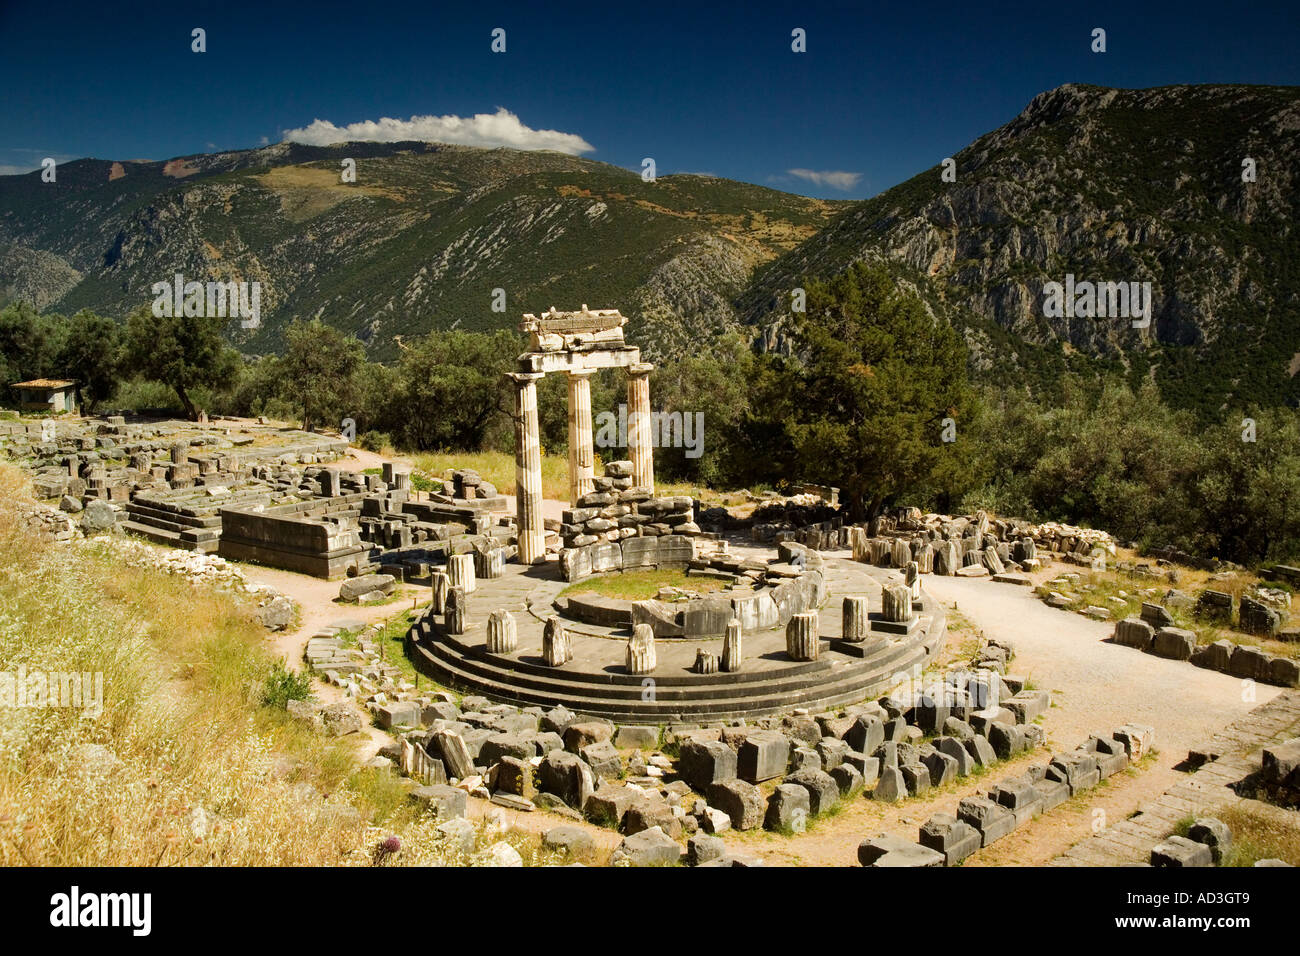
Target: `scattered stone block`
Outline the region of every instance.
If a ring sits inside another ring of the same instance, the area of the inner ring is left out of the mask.
[[[659,732],[657,726],[623,725],[618,728],[614,738],[614,745],[621,749],[653,750],[659,745]]]
[[[720,741],[692,741],[683,742],[679,749],[678,773],[692,788],[704,792],[713,784],[735,779],[738,771],[738,758],[736,752]]]
[[[1070,796],[1097,785],[1100,779],[1096,756],[1086,752],[1074,752],[1058,755],[1053,758],[1046,771],[1046,779],[1062,782],[1069,787]]]
[[[578,755],[564,751],[552,751],[543,758],[538,768],[538,784],[540,789],[559,798],[568,806],[576,810],[583,808],[594,789],[594,779],[591,769]]]
[[[715,783],[708,787],[706,794],[709,804],[721,810],[728,815],[734,828],[743,831],[760,826],[764,816],[764,804],[761,791],[755,786],[737,778]]]
[[[1016,818],[1011,811],[988,798],[976,796],[964,798],[959,802],[957,815],[959,819],[969,824],[980,832],[983,846],[987,846],[1013,831],[1017,824]]]
[[[750,731],[739,745],[737,753],[736,775],[747,782],[756,784],[783,775],[789,763],[791,746],[789,738],[777,731]]]
[[[1180,836],[1170,836],[1163,842],[1154,847],[1151,852],[1150,862],[1153,867],[1209,867],[1213,865],[1213,856],[1209,846]]]
[[[1222,858],[1231,847],[1232,843],[1231,831],[1226,824],[1216,818],[1210,817],[1202,817],[1196,819],[1188,833],[1188,839],[1205,845],[1210,848],[1213,862],[1217,865],[1222,862]]]
[[[654,866],[675,865],[680,862],[683,851],[679,844],[657,827],[651,828],[626,837],[612,855],[611,862],[637,866]]]
[[[838,787],[841,797],[846,798],[864,789],[865,784],[863,776],[854,766],[846,763],[841,763],[830,769],[829,774]]]
[[[636,797],[636,792],[626,787],[606,784],[588,796],[582,807],[583,813],[587,819],[599,825],[621,829],[625,817]]]
[[[1185,661],[1190,659],[1197,645],[1195,633],[1190,630],[1170,627],[1166,627],[1156,631],[1151,647],[1151,653],[1165,658]]]
[[[828,811],[839,802],[840,794],[838,785],[830,775],[818,769],[805,769],[793,773],[785,778],[784,783],[801,786],[808,792],[811,812],[815,815]]]
[[[798,833],[805,832],[808,818],[811,814],[810,791],[805,787],[792,783],[783,783],[778,785],[769,798],[763,824],[765,829],[773,831]]]
[[[888,766],[881,769],[872,794],[872,799],[890,802],[895,802],[906,797],[909,791],[904,776],[897,766]]]
[[[950,866],[956,865],[981,847],[982,839],[980,832],[969,824],[949,814],[940,813],[934,815],[921,827],[918,840],[921,845],[944,855],[945,865]]]
[[[893,835],[883,834],[877,837],[861,842],[858,848],[858,860],[863,867],[932,867],[945,865],[945,856],[940,852]]]
[[[726,854],[726,845],[720,838],[704,834],[696,834],[689,839],[687,849],[687,856],[689,864],[696,866],[722,859]]]
[[[672,807],[656,794],[652,796],[643,794],[637,799],[633,801],[623,819],[623,830],[629,835],[656,827],[675,840],[681,838],[682,826]]]
[[[442,819],[465,816],[467,804],[467,793],[463,790],[443,784],[437,784],[415,788],[409,794],[409,799],[422,805]]]
[[[580,827],[564,824],[553,828],[545,832],[542,837],[542,843],[546,848],[560,851],[568,855],[573,855],[591,851],[595,849],[595,842],[592,836],[585,830]]]
[[[999,759],[1009,759],[1025,749],[1025,737],[1023,729],[1017,725],[999,722],[992,722],[988,728],[988,741]]]

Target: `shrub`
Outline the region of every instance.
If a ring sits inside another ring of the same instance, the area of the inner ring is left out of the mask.
[[[385,432],[369,431],[362,435],[358,443],[362,449],[373,452],[382,452],[384,449],[392,447],[393,443],[391,435]]]
[[[265,679],[262,692],[262,703],[270,708],[285,709],[290,700],[308,700],[311,696],[311,678],[309,674],[288,670],[282,662],[277,660]]]

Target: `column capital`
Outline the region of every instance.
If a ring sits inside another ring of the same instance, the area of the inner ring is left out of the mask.
[[[655,366],[651,363],[645,362],[640,362],[627,367],[627,373],[629,377],[638,377],[647,375],[654,370]]]
[[[567,371],[568,377],[572,379],[588,379],[595,375],[598,369],[590,368],[580,368]]]
[[[544,377],[545,373],[535,372],[507,372],[506,377],[511,379],[519,388],[535,382]]]

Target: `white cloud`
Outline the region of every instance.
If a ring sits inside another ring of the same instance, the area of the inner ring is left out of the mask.
[[[40,166],[3,164],[0,164],[0,175],[18,175],[28,173],[40,168]]]
[[[846,191],[854,188],[862,177],[861,173],[841,171],[819,171],[804,169],[791,169],[786,172],[792,176],[809,182],[821,187],[827,187]]]
[[[522,123],[516,115],[502,107],[492,114],[482,113],[469,117],[424,115],[404,120],[389,118],[353,123],[340,127],[326,120],[316,119],[309,126],[284,131],[285,141],[321,146],[350,141],[396,142],[405,141],[421,141],[487,147],[506,147],[524,150],[552,150],[575,155],[593,151],[594,147],[579,135],[552,130],[535,130]]]

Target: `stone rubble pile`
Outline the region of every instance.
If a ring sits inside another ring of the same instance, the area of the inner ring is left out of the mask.
[[[72,541],[78,534],[77,526],[68,515],[57,509],[37,503],[17,502],[0,502],[0,508],[12,515],[33,534],[40,538],[60,543]]]
[[[819,715],[804,712],[708,726],[671,724],[662,735],[660,727],[614,723],[555,708],[493,704],[487,698],[421,691],[378,655],[377,627],[366,628],[354,643],[338,627],[324,630],[308,643],[307,659],[315,673],[339,686],[397,739],[383,756],[420,785],[411,795],[445,816],[463,815],[466,793],[521,812],[540,808],[613,827],[626,836],[613,858],[634,865],[687,861],[705,865],[752,865],[755,861],[728,850],[716,837],[730,829],[799,832],[810,818],[862,793],[887,802],[914,796],[1043,744],[1043,730],[1034,722],[1051,703],[1047,692],[1027,690],[1023,679],[1004,675],[1011,647],[995,643],[981,647],[973,662],[979,669],[955,669],[918,683],[923,689]],[[294,707],[326,733],[348,732],[351,726],[308,704]],[[766,798],[758,785],[779,778],[774,794]],[[684,852],[682,838],[693,837]]]
[[[1031,766],[1025,773],[1004,779],[988,789],[985,794],[961,799],[955,813],[936,813],[921,826],[916,842],[886,833],[863,841],[858,848],[858,862],[867,867],[930,867],[959,865],[970,854],[999,840],[1033,818],[1086,791],[1149,753],[1154,743],[1154,729],[1129,723],[1108,736],[1094,735],[1071,752],[1056,755],[1048,763]]]
[[[654,496],[649,488],[633,486],[632,461],[612,461],[605,465],[605,475],[592,478],[594,490],[579,497],[575,506],[564,511],[559,529],[564,548],[579,548],[605,541],[611,542],[636,537],[699,534],[701,529],[694,521],[694,499],[689,496]]]

